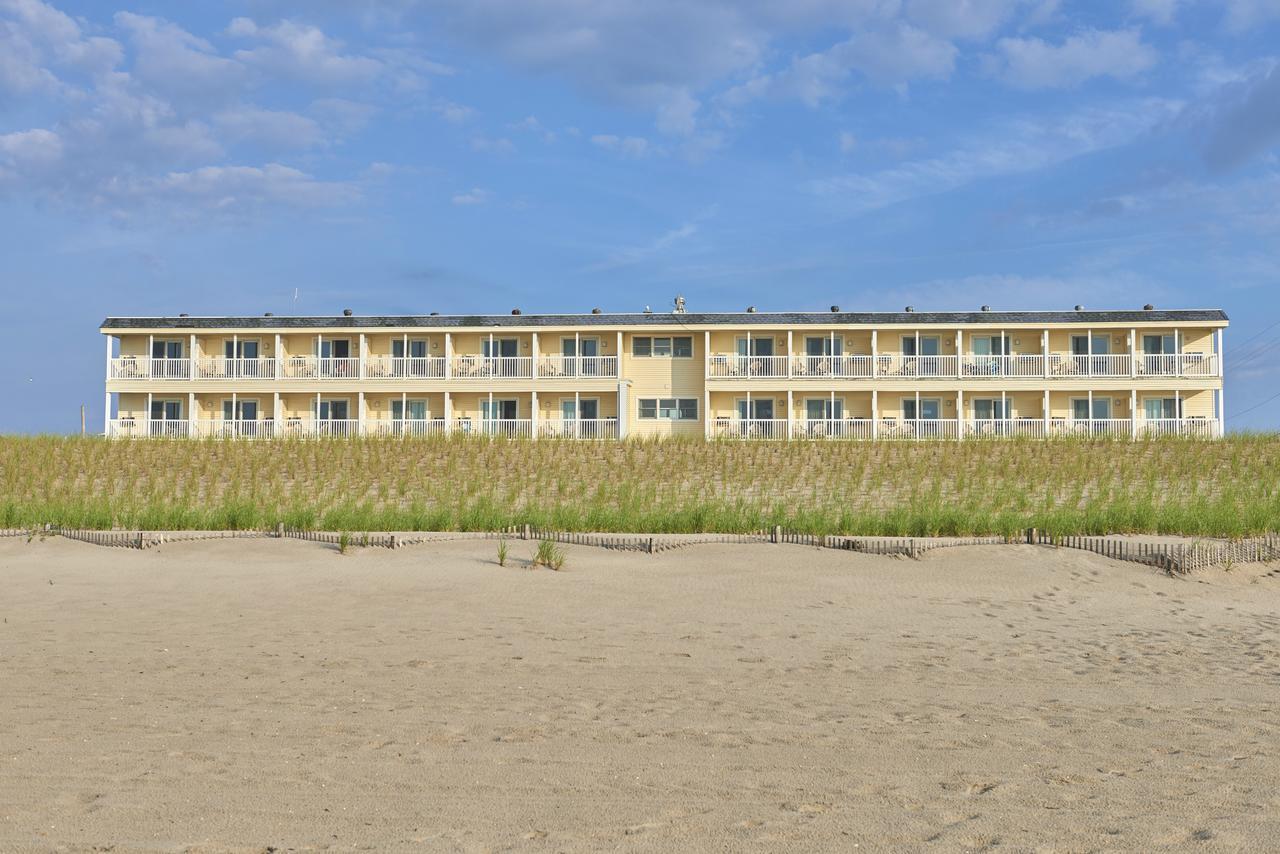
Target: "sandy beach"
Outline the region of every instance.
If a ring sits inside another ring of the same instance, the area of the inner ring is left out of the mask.
[[[570,547],[563,572],[525,569],[534,544],[513,541],[509,566],[497,566],[494,542],[460,542],[342,554],[318,544],[271,540],[172,544],[141,553],[70,542],[0,540],[0,851],[528,850],[729,851],[890,850],[1261,850],[1280,838],[1280,569],[1246,565],[1179,578],[1077,552],[1023,546],[948,548],[913,561],[791,546],[695,546],[654,557]]]

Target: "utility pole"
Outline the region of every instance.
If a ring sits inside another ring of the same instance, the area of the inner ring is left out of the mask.
[[[84,436],[86,432],[86,408],[83,403],[80,408],[81,432],[81,436]]]

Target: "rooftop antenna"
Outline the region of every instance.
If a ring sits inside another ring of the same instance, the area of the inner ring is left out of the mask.
[[[298,287],[295,287],[294,292],[293,298],[293,302],[296,304],[298,300],[299,296],[299,291]]]

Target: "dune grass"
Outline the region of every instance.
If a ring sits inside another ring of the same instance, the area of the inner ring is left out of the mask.
[[[804,533],[913,536],[1005,534],[1033,526],[1056,534],[1157,533],[1226,537],[1250,535],[1280,529],[1280,434],[1254,434],[1213,441],[1162,439],[1133,443],[1109,441],[987,441],[920,443],[795,442],[733,443],[690,440],[603,442],[488,440],[470,438],[329,440],[281,442],[109,441],[97,438],[0,437],[0,529],[46,524],[95,529],[269,529],[280,523],[299,529],[341,531],[490,530],[523,525],[566,531],[649,532],[746,532],[778,525]]]

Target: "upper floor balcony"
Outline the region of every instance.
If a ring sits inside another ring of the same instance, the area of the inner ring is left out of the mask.
[[[707,359],[707,378],[715,380],[757,379],[824,380],[896,379],[982,379],[1035,378],[1048,379],[1169,377],[1174,378],[1207,378],[1219,376],[1219,356],[1213,353],[1190,352],[1178,354],[1066,354],[1062,353],[993,355],[973,354],[949,355],[910,355],[904,354],[796,356],[712,354]]]
[[[615,379],[619,376],[617,356],[567,356],[558,354],[537,356],[488,356],[481,354],[461,354],[451,356],[410,356],[322,357],[311,355],[285,355],[278,358],[178,357],[151,358],[134,354],[110,358],[108,378],[112,380],[365,380],[371,381],[402,380],[453,380],[464,381],[522,379]]]

